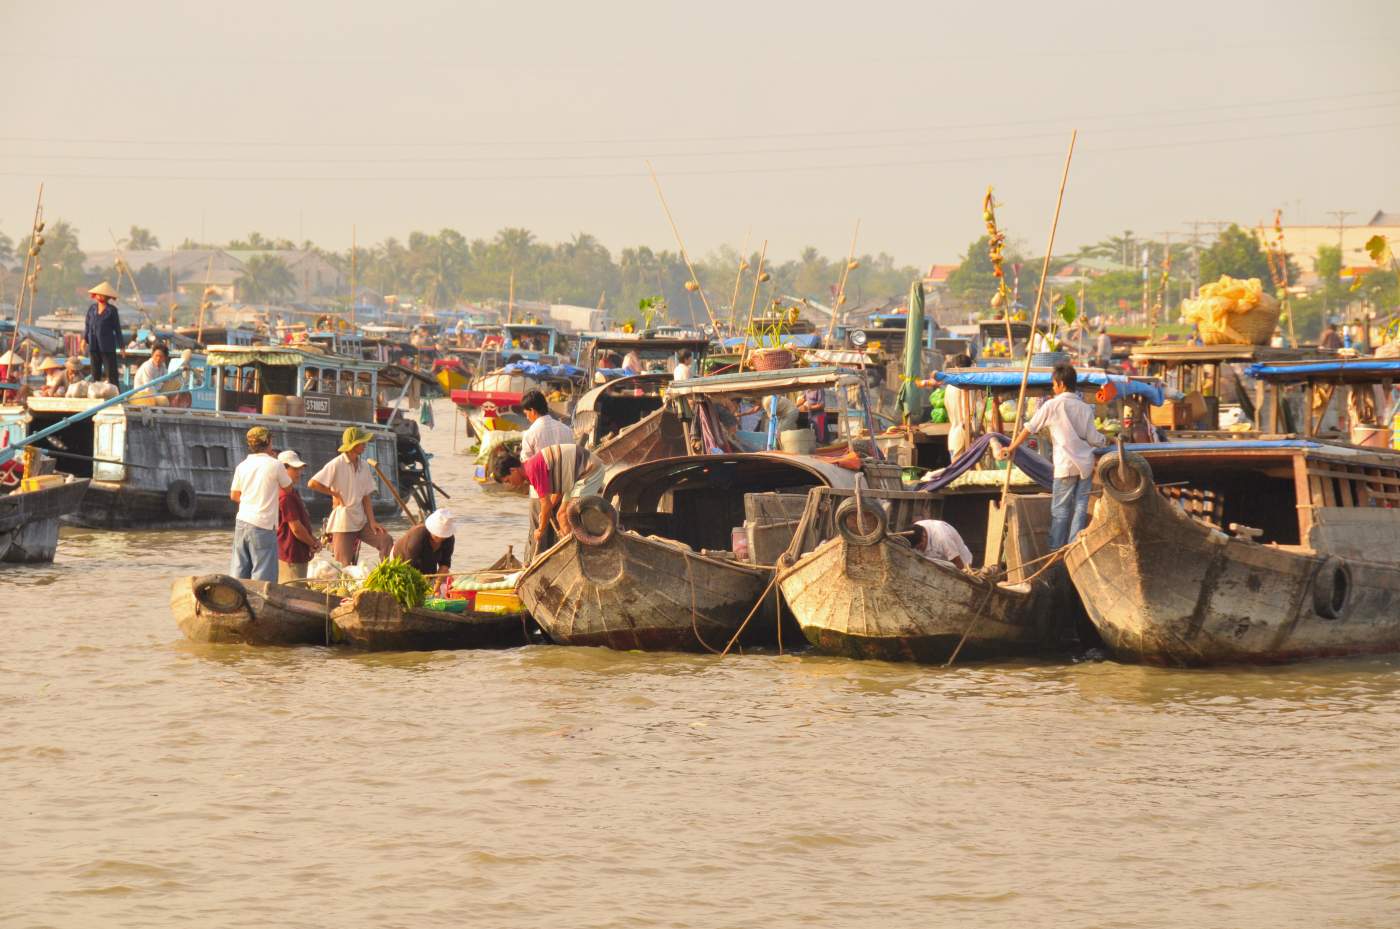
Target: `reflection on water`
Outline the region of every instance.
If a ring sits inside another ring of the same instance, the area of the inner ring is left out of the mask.
[[[0,570],[0,610],[9,621],[0,659],[0,763],[7,802],[0,805],[0,892],[6,926],[761,926],[1294,925],[1391,926],[1400,895],[1400,722],[1394,657],[1227,671],[1177,671],[1103,663],[1024,661],[931,668],[800,655],[658,655],[538,646],[509,651],[367,655],[329,648],[259,649],[182,641],[166,606],[172,576],[224,570],[230,534],[218,531],[106,533],[66,529],[56,565]],[[457,542],[463,563],[487,563],[524,537],[525,500],[482,495],[447,453],[452,429],[439,403],[435,474],[464,523]]]

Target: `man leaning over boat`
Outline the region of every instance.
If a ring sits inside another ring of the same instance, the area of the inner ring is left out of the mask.
[[[1071,364],[1062,362],[1054,366],[1052,377],[1052,399],[1044,402],[1011,443],[997,450],[997,460],[1005,460],[1031,436],[1048,428],[1053,445],[1053,480],[1049,544],[1051,549],[1058,549],[1077,536],[1087,523],[1088,501],[1094,467],[1093,447],[1104,446],[1108,440],[1094,427],[1094,411],[1077,392],[1077,372]]]
[[[375,481],[371,468],[363,459],[364,447],[373,441],[373,434],[357,426],[345,428],[338,454],[309,480],[309,489],[332,497],[333,507],[327,522],[327,532],[331,535],[333,557],[341,564],[348,566],[357,563],[359,541],[367,543],[377,550],[382,558],[387,557],[393,544],[392,536],[377,522],[372,509]]]

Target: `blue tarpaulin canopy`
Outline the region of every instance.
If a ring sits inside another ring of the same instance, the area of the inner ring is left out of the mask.
[[[985,369],[974,371],[953,371],[935,372],[934,377],[940,384],[977,389],[1019,387],[1023,375],[1020,371],[1009,369]],[[1146,398],[1153,406],[1161,406],[1165,401],[1164,392],[1160,383],[1110,374],[1099,371],[1078,371],[1078,384],[1099,387],[1110,381],[1115,386],[1120,396],[1133,396]],[[1030,371],[1028,378],[1028,389],[1049,390],[1052,380],[1051,371]]]
[[[722,341],[724,348],[737,348],[745,344],[754,347],[792,346],[807,349],[819,347],[822,337],[817,333],[803,334],[784,333],[775,337],[771,335],[764,335],[756,339],[752,336],[746,337],[733,337]]]
[[[1255,363],[1248,366],[1245,371],[1249,376],[1258,379],[1282,381],[1315,379],[1324,380],[1331,378],[1352,376],[1365,381],[1368,376],[1378,379],[1385,377],[1400,377],[1400,359],[1358,359],[1297,363]]]
[[[585,373],[583,369],[572,365],[547,365],[524,362],[518,362],[504,366],[507,373],[516,373],[536,379],[551,378],[573,378],[582,377]]]

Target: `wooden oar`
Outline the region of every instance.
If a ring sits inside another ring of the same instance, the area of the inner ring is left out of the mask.
[[[375,459],[365,458],[366,462],[370,465],[396,501],[404,514],[414,526],[418,524],[419,520],[408,508],[396,489],[379,467]]]

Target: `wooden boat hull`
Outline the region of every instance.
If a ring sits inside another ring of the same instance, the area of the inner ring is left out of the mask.
[[[764,595],[773,574],[770,568],[725,561],[696,553],[680,545],[617,530],[602,544],[582,544],[575,535],[566,538],[535,560],[521,577],[517,592],[538,624],[555,644],[599,646],[622,650],[669,651],[722,651],[761,597],[764,601],[747,627],[746,644],[761,644],[775,629],[774,597]]]
[[[427,651],[451,649],[484,649],[517,647],[527,644],[528,618],[522,613],[499,614],[482,612],[446,613],[420,609],[403,609],[393,595],[372,591],[360,591],[349,601],[335,608],[330,615],[333,642],[371,651]]]
[[[686,454],[683,428],[680,419],[672,410],[660,408],[600,444],[591,453],[603,462],[610,471],[618,471],[643,462],[678,456]]]
[[[1400,567],[1261,544],[1230,536],[1193,519],[1164,499],[1149,483],[1147,492],[1136,502],[1122,503],[1105,493],[1091,522],[1068,552],[1067,565],[1090,617],[1107,646],[1121,659],[1173,666],[1285,662],[1313,658],[1400,651]],[[1329,591],[1344,586],[1339,609],[1329,607]]]
[[[60,520],[80,507],[89,487],[89,480],[74,480],[41,490],[10,494],[0,497],[0,563],[47,563],[53,561],[57,550]]]
[[[181,577],[172,583],[170,607],[178,625],[187,638],[195,642],[276,646],[281,645],[327,644],[329,609],[339,600],[300,587],[250,580],[240,580],[224,575],[210,575],[201,577]]]
[[[932,663],[946,662],[971,626],[959,658],[984,658],[1038,653],[1052,645],[1047,591],[1044,584],[996,584],[916,554],[908,545],[886,537],[872,544],[855,544],[838,535],[819,546],[781,574],[778,582],[788,606],[810,645],[825,653],[855,658]]]

